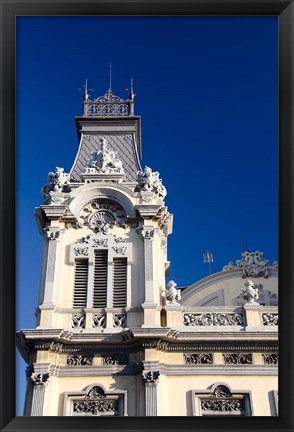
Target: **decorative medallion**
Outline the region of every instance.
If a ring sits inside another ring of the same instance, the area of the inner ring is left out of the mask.
[[[87,226],[91,229],[96,233],[107,234],[108,231],[116,225],[120,227],[125,228],[128,226],[126,222],[126,215],[122,207],[118,204],[110,200],[104,199],[94,199],[86,204],[82,209],[79,216],[79,220],[82,225]]]

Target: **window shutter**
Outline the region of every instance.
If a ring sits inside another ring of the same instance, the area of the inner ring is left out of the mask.
[[[93,302],[93,308],[102,308],[106,307],[107,280],[108,250],[95,250],[94,255],[94,279]]]
[[[115,308],[126,307],[127,293],[127,258],[114,258],[113,261],[113,307]]]
[[[87,295],[88,270],[88,259],[80,259],[75,261],[75,268],[74,285],[73,304],[73,308],[78,309],[86,307]]]

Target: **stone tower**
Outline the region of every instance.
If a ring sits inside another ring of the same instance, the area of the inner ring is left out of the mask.
[[[156,382],[159,372],[153,370],[153,363],[146,361],[144,344],[157,327],[160,332],[163,316],[161,311],[166,272],[169,266],[166,253],[168,235],[172,229],[172,217],[164,203],[166,192],[158,173],[147,167],[143,170],[140,165],[141,151],[141,118],[134,114],[134,93],[132,87],[127,101],[115,96],[110,88],[103,97],[91,100],[86,83],[84,97],[84,114],[76,118],[79,146],[71,171],[67,174],[61,166],[49,173],[47,182],[41,190],[44,201],[35,211],[36,220],[44,242],[43,260],[36,329],[18,332],[18,346],[27,364],[27,390],[24,414],[29,416],[96,415],[156,415]]]

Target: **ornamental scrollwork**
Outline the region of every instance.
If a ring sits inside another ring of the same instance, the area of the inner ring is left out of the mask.
[[[87,162],[87,166],[85,169],[85,173],[91,174],[96,173],[109,174],[118,173],[123,174],[123,169],[121,160],[117,158],[117,152],[108,148],[107,146],[108,144],[106,138],[101,138],[100,143],[101,149],[97,151],[91,152],[91,158]]]
[[[262,277],[269,278],[269,260],[263,259],[263,252],[259,251],[252,252],[245,250],[241,255],[242,259],[236,261],[236,267],[231,260],[228,265],[223,267],[223,271],[232,270],[230,269],[238,268],[242,270],[242,275],[240,275],[244,278],[249,277]],[[271,266],[277,268],[278,264],[276,260]]]
[[[213,355],[210,353],[196,353],[192,354],[184,354],[184,360],[185,364],[191,365],[196,364],[212,364],[213,362]]]
[[[159,172],[153,172],[151,168],[147,166],[145,166],[144,171],[139,171],[137,172],[137,176],[138,190],[141,191],[148,192],[152,192],[159,195],[159,196],[163,198],[166,196],[167,192],[165,187],[163,186],[162,181],[159,177]]]
[[[76,413],[86,413],[94,415],[97,415],[101,413],[117,413],[118,409],[118,401],[116,400],[104,399],[106,400],[92,400],[74,401],[73,404],[73,412]]]
[[[76,355],[69,355],[71,356],[67,356],[67,366],[91,366],[93,363],[93,358],[92,356]]]
[[[86,247],[74,247],[74,255],[77,256],[88,256],[88,248]]]
[[[50,192],[67,192],[69,191],[68,186],[69,188],[70,178],[70,174],[64,172],[64,168],[60,167],[56,167],[54,172],[50,172],[48,173],[47,182],[41,189],[41,193],[46,202],[48,202],[50,196]]]
[[[34,386],[44,386],[48,384],[49,377],[49,373],[32,373],[31,378],[32,381]]]
[[[138,232],[141,234],[145,241],[146,240],[152,240],[154,238],[155,230],[156,229],[151,229],[139,228]]]
[[[126,116],[130,115],[130,102],[134,100],[125,100],[113,94],[111,88],[104,95],[93,100],[89,100],[89,94],[85,92],[84,99],[84,115],[89,116]]]
[[[150,384],[157,384],[159,379],[160,373],[159,371],[143,371],[142,374],[143,379],[145,383]]]
[[[112,323],[113,321],[113,327],[120,327],[124,328],[126,325],[126,318],[127,318],[126,314],[113,314],[113,318]]]
[[[179,302],[181,299],[181,294],[180,290],[176,289],[177,284],[172,280],[168,282],[167,287],[165,290],[166,294],[166,297],[170,305],[171,304],[179,304]]]
[[[125,255],[127,248],[128,247],[112,247],[113,250],[118,254],[120,254]]]
[[[71,325],[72,328],[85,328],[85,315],[83,314],[76,314],[72,316]]]
[[[107,234],[109,230],[115,226],[126,228],[128,225],[126,221],[126,215],[124,211],[121,206],[114,202],[110,200],[100,199],[94,199],[86,204],[83,208],[80,213],[79,220],[81,225],[89,226],[95,233]]]
[[[227,364],[248,364],[252,364],[252,354],[242,353],[231,353],[227,354],[223,354],[224,363]]]
[[[201,408],[203,411],[232,412],[236,411],[239,412],[244,413],[245,409],[245,405],[244,400],[240,399],[234,399],[236,398],[232,399],[201,399]]]
[[[231,314],[215,313],[197,314],[189,313],[185,313],[184,316],[184,325],[189,326],[233,326],[237,325],[239,326],[244,325],[244,319],[242,314],[236,313]]]
[[[60,229],[55,229],[53,230],[49,228],[45,228],[44,231],[46,235],[46,237],[50,240],[58,240],[60,236]]]
[[[91,245],[94,247],[108,247],[108,239],[92,239],[93,244]]]
[[[278,325],[278,313],[263,313],[262,316],[262,321],[263,325],[268,326],[274,326]]]
[[[262,353],[263,358],[264,362],[264,364],[271,365],[277,365],[278,363],[278,353]]]
[[[102,359],[102,364],[105,365],[126,365],[128,362],[127,357],[123,356],[115,355],[111,355],[107,356],[103,356]]]
[[[121,237],[116,237],[114,234],[114,241],[117,243],[124,243],[127,241]]]
[[[105,315],[93,315],[92,318],[92,327],[95,328],[105,328],[106,324],[106,319]]]

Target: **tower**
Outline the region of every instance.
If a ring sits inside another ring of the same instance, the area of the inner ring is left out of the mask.
[[[85,113],[75,119],[79,138],[79,147],[71,170],[67,174],[61,166],[49,173],[47,182],[41,190],[44,202],[34,211],[40,233],[44,238],[44,249],[36,329],[24,331],[18,334],[18,343],[22,354],[28,364],[28,378],[25,415],[145,415],[144,399],[145,395],[143,372],[146,384],[153,396],[152,365],[144,367],[144,351],[141,335],[150,333],[150,329],[161,328],[162,291],[165,286],[165,276],[168,266],[166,251],[167,237],[172,231],[172,217],[164,203],[166,192],[158,173],[147,167],[143,170],[140,165],[141,151],[141,118],[134,114],[134,94],[132,86],[127,101],[115,96],[110,88],[104,96],[90,100],[86,81],[83,105]],[[153,404],[151,408],[151,415],[157,407]],[[129,328],[137,329],[134,335]]]

